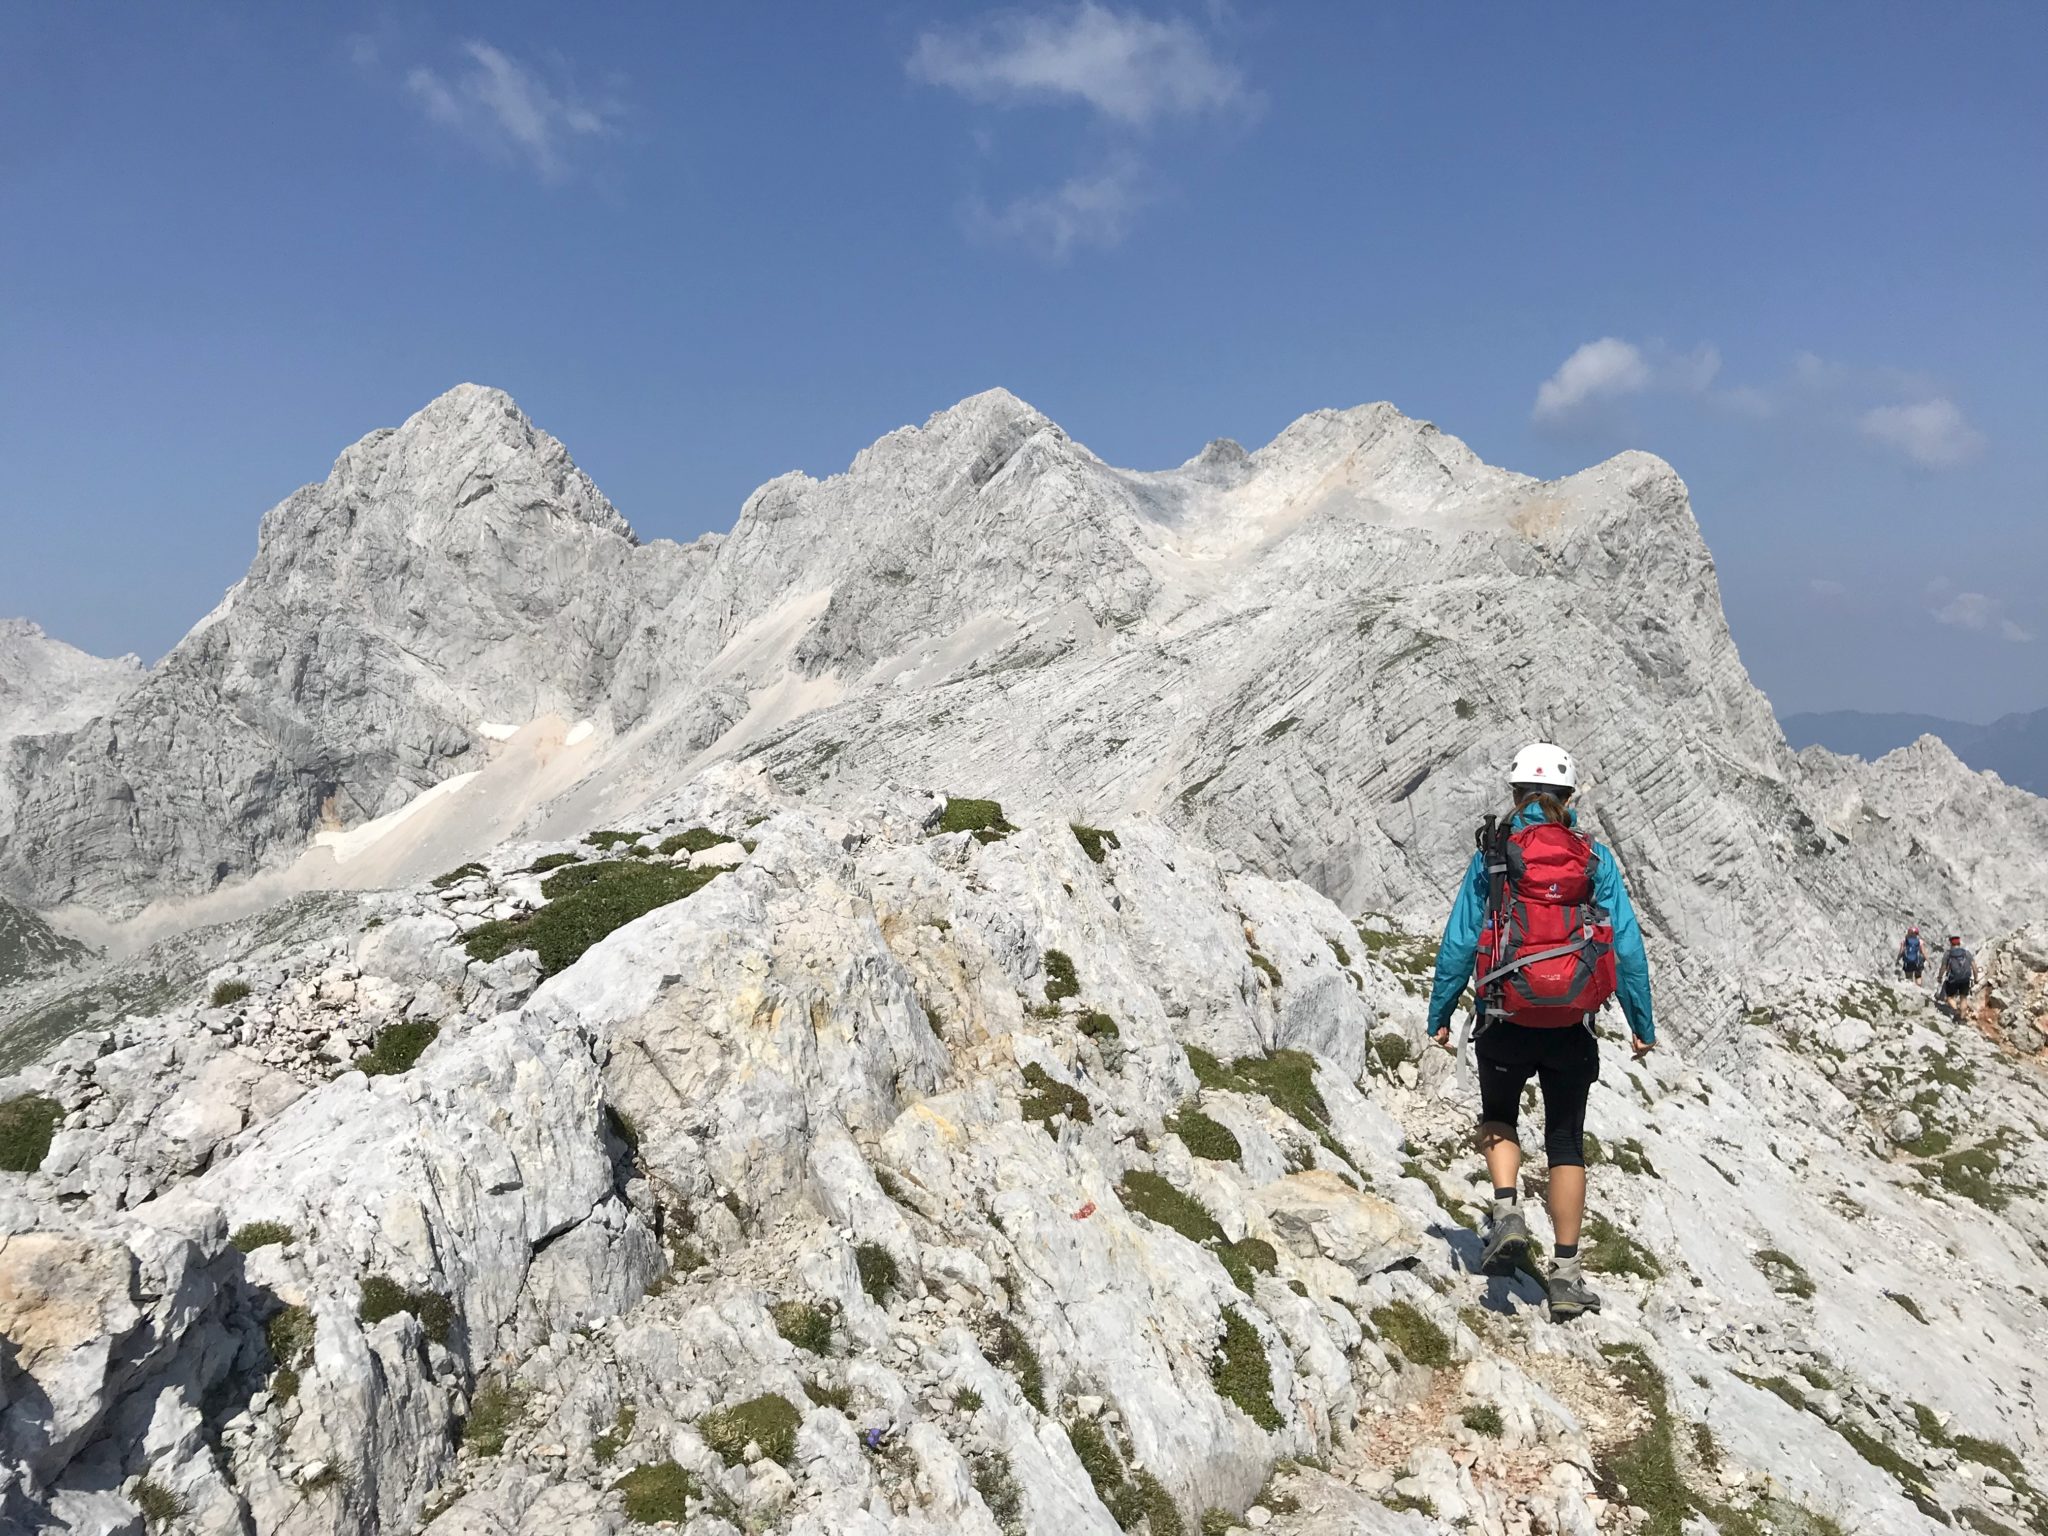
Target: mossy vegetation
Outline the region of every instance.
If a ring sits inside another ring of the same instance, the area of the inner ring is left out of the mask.
[[[1758,1251],[1751,1257],[1776,1292],[1804,1300],[1814,1296],[1816,1287],[1808,1272],[1795,1259],[1779,1250],[1769,1248]]]
[[[1885,1295],[1916,1321],[1924,1325],[1928,1324],[1928,1318],[1913,1297],[1904,1293],[1889,1291],[1885,1291]]]
[[[701,1496],[692,1475],[671,1459],[637,1466],[615,1482],[612,1488],[625,1494],[625,1512],[629,1520],[639,1524],[679,1523],[686,1519],[690,1501]]]
[[[1235,1243],[1224,1242],[1216,1245],[1214,1250],[1236,1287],[1248,1296],[1254,1294],[1256,1273],[1274,1274],[1278,1267],[1278,1256],[1271,1244],[1256,1238],[1247,1238]]]
[[[468,862],[434,877],[430,883],[436,890],[444,890],[467,879],[488,874],[486,866],[477,862]]]
[[[693,894],[721,872],[619,859],[566,866],[552,874],[542,886],[549,904],[535,912],[481,925],[466,936],[463,945],[471,957],[489,962],[520,947],[535,951],[544,974],[551,975],[569,966],[601,938],[648,912]]]
[[[830,1384],[819,1378],[806,1378],[803,1384],[806,1395],[815,1406],[828,1407],[841,1412],[848,1411],[852,1401],[852,1392],[848,1386]]]
[[[704,1415],[696,1425],[703,1440],[729,1465],[739,1465],[749,1444],[758,1445],[765,1456],[787,1467],[793,1458],[800,1413],[786,1398],[770,1393]]]
[[[525,1395],[504,1378],[493,1376],[485,1380],[474,1394],[462,1430],[463,1443],[473,1454],[483,1457],[495,1457],[502,1452],[511,1431],[517,1422],[525,1401]]]
[[[450,1298],[430,1290],[408,1290],[386,1275],[373,1275],[363,1280],[358,1311],[359,1320],[366,1324],[374,1324],[402,1312],[413,1316],[428,1339],[446,1345],[453,1325],[454,1311]]]
[[[1099,865],[1105,862],[1107,851],[1121,847],[1115,831],[1076,824],[1070,824],[1070,830],[1091,861]]]
[[[1270,1370],[1263,1345],[1255,1328],[1235,1306],[1223,1308],[1224,1335],[1211,1362],[1211,1377],[1218,1394],[1244,1412],[1259,1427],[1270,1432],[1281,1429],[1285,1422],[1274,1402]]]
[[[953,1392],[952,1402],[956,1410],[966,1413],[977,1412],[983,1405],[983,1399],[979,1393],[970,1388],[962,1387]]]
[[[1179,1137],[1193,1155],[1210,1161],[1237,1162],[1242,1158],[1242,1147],[1237,1137],[1224,1125],[1205,1114],[1191,1100],[1165,1121],[1166,1129]]]
[[[0,1170],[17,1173],[29,1173],[38,1170],[48,1154],[55,1132],[63,1117],[63,1108],[56,1100],[41,1094],[24,1094],[0,1102]]]
[[[1080,1033],[1086,1037],[1097,1040],[1116,1040],[1120,1038],[1119,1026],[1111,1015],[1100,1011],[1090,1011],[1082,1016],[1077,1026]]]
[[[1226,1068],[1214,1055],[1198,1046],[1184,1045],[1185,1055],[1199,1083],[1205,1088],[1262,1096],[1307,1129],[1331,1155],[1357,1172],[1357,1165],[1330,1131],[1327,1105],[1314,1084],[1315,1060],[1305,1052],[1285,1049],[1269,1055],[1239,1057]]]
[[[1372,1037],[1372,1048],[1374,1056],[1383,1072],[1391,1077],[1401,1065],[1413,1059],[1413,1050],[1406,1037],[1396,1033],[1382,1033]]]
[[[247,998],[252,990],[248,982],[238,979],[229,979],[217,983],[210,994],[209,1005],[215,1008],[228,1007]]]
[[[1370,1317],[1381,1338],[1411,1362],[1434,1369],[1449,1366],[1454,1358],[1450,1337],[1410,1301],[1396,1300],[1371,1310]]]
[[[312,1350],[315,1336],[314,1316],[308,1308],[294,1305],[285,1307],[271,1317],[265,1325],[265,1336],[275,1369],[269,1384],[273,1396],[282,1401],[289,1401],[296,1397],[300,1383],[300,1372]]]
[[[702,825],[663,838],[657,846],[661,854],[671,856],[679,852],[699,853],[733,840]]]
[[[1384,926],[1372,926],[1362,921],[1353,926],[1369,957],[1382,967],[1394,973],[1411,995],[1417,995],[1426,989],[1433,974],[1438,948],[1438,940],[1413,936],[1397,931],[1388,923]]]
[[[1128,1476],[1123,1461],[1108,1432],[1095,1420],[1083,1417],[1068,1419],[1065,1428],[1072,1448],[1095,1489],[1097,1496],[1121,1529],[1130,1530],[1144,1515],[1142,1494]]]
[[[1348,968],[1351,964],[1349,952],[1345,945],[1340,941],[1334,938],[1326,938],[1326,942],[1331,950],[1334,957],[1339,965]]]
[[[1064,951],[1055,948],[1044,951],[1043,966],[1046,977],[1044,992],[1047,1002],[1056,1004],[1067,998],[1079,995],[1080,987],[1073,962]]]
[[[607,852],[623,844],[636,844],[645,833],[613,829],[589,832],[583,839],[585,843]]]
[[[1197,1200],[1174,1186],[1160,1174],[1142,1170],[1133,1170],[1126,1174],[1118,1189],[1119,1197],[1126,1207],[1198,1244],[1220,1244],[1226,1239],[1223,1229]]]
[[[1282,985],[1281,973],[1271,960],[1256,948],[1250,948],[1247,952],[1250,963],[1266,980],[1269,985],[1277,991]]]
[[[295,1237],[291,1227],[277,1222],[259,1221],[245,1224],[232,1232],[229,1239],[231,1245],[245,1255],[266,1247],[291,1243]]]
[[[1999,1156],[2006,1146],[2006,1136],[2002,1133],[1978,1145],[1945,1154],[1916,1166],[1922,1174],[1945,1189],[1990,1211],[2002,1212],[2010,1202],[2009,1191],[1998,1182]]]
[[[546,874],[569,865],[582,862],[582,854],[572,851],[564,851],[538,857],[526,868],[526,873],[538,875]]]
[[[834,1333],[834,1318],[832,1312],[823,1306],[799,1300],[785,1300],[774,1303],[769,1309],[770,1316],[780,1336],[795,1346],[808,1352],[821,1355],[830,1353]]]
[[[1021,1532],[1022,1497],[1007,1453],[995,1450],[976,1455],[971,1464],[971,1475],[974,1488],[990,1515],[1006,1533]]]
[[[937,830],[942,834],[968,832],[984,844],[996,842],[1018,830],[1004,818],[1000,803],[991,799],[953,797],[948,799]]]
[[[1584,1250],[1583,1267],[1589,1272],[1613,1275],[1628,1275],[1652,1282],[1664,1274],[1663,1265],[1645,1248],[1603,1216],[1595,1214],[1587,1217],[1584,1224],[1582,1241],[1589,1246]]]
[[[1084,1093],[1079,1089],[1056,1081],[1038,1062],[1025,1066],[1023,1078],[1029,1091],[1020,1100],[1021,1118],[1042,1124],[1050,1136],[1058,1136],[1053,1121],[1062,1115],[1069,1123],[1092,1123],[1092,1109]]]
[[[593,1440],[592,1449],[594,1458],[599,1465],[609,1465],[630,1441],[637,1425],[637,1410],[631,1402],[621,1403],[616,1411],[612,1426]]]
[[[888,1249],[878,1243],[861,1243],[855,1249],[857,1269],[863,1291],[876,1305],[885,1305],[890,1296],[901,1289],[901,1278],[897,1262]]]
[[[1138,1491],[1140,1504],[1147,1523],[1147,1536],[1185,1536],[1185,1526],[1181,1511],[1170,1493],[1150,1471],[1138,1471],[1133,1480]]]
[[[406,1020],[386,1027],[375,1034],[370,1051],[356,1057],[354,1067],[369,1076],[394,1075],[408,1071],[440,1033],[439,1023],[421,1020]]]

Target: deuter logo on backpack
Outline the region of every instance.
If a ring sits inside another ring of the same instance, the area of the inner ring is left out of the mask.
[[[1488,1015],[1535,1027],[1565,1027],[1579,1024],[1612,997],[1618,987],[1610,916],[1593,902],[1593,843],[1571,828],[1544,821],[1501,836],[1487,852],[1490,887],[1489,915],[1480,939],[1477,958],[1478,993]]]

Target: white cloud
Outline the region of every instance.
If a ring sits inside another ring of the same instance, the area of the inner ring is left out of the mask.
[[[1159,20],[1134,12],[1119,12],[1085,0],[1071,10],[1015,13],[957,31],[930,31],[921,35],[907,66],[914,77],[981,100],[1005,104],[1035,98],[1074,99],[1121,123],[1142,127],[1160,118],[1197,115],[1251,104],[1238,71],[1217,56],[1201,33],[1182,19]]]
[[[1859,419],[1859,430],[1867,437],[1887,445],[1927,468],[1946,468],[1965,463],[1981,453],[1987,440],[1967,422],[1959,408],[1947,398],[1935,397],[1911,404],[1879,406],[1864,412]]]
[[[2001,600],[1978,592],[1957,591],[1939,605],[1928,610],[1937,623],[1981,633],[1996,633],[2009,643],[2028,643],[2035,637],[2006,614]],[[1938,589],[1933,596],[1942,597],[1943,593]]]
[[[1595,401],[1639,394],[1655,389],[1694,395],[1704,395],[1718,375],[1721,363],[1717,349],[1707,344],[1688,354],[1673,354],[1657,342],[1646,348],[1609,335],[1578,347],[1538,389],[1532,415],[1538,423],[1556,425],[1575,417]]]
[[[546,182],[559,182],[569,175],[571,148],[579,141],[610,136],[623,109],[616,101],[585,102],[569,88],[550,85],[540,74],[488,43],[472,40],[460,45],[466,63],[446,74],[424,65],[414,67],[405,78],[406,90],[430,120],[456,131],[487,152],[501,158],[524,161]]]
[[[1136,161],[1118,160],[1093,173],[1076,176],[1050,191],[1018,198],[997,210],[978,203],[969,204],[966,216],[970,231],[983,238],[1018,241],[1054,261],[1065,259],[1075,248],[1086,246],[1113,247],[1125,237],[1135,212],[1147,201]]]

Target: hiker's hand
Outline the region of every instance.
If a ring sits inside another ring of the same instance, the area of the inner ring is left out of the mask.
[[[1640,1061],[1650,1053],[1655,1047],[1654,1041],[1646,1041],[1634,1035],[1630,1034],[1630,1044],[1634,1059]]]
[[[1445,1024],[1432,1033],[1432,1037],[1435,1043],[1444,1050],[1449,1051],[1453,1049],[1451,1041],[1451,1030],[1449,1025]]]

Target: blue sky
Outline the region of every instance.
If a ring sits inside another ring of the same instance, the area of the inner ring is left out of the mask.
[[[1780,708],[1893,707],[1980,718],[2048,703],[2048,113],[2039,84],[2048,9],[2037,5],[1030,4],[997,10],[903,0],[878,5],[359,8],[22,4],[0,11],[0,607],[94,651],[159,655],[242,572],[262,510],[325,472],[342,446],[467,378],[504,387],[573,453],[646,538],[728,527],[753,486],[790,467],[830,473],[876,436],[995,383],[1027,397],[1113,463],[1175,464],[1220,434],[1259,444],[1304,410],[1388,398],[1514,469],[1560,475],[1630,446],[1663,453],[1691,484],[1746,662]]]

